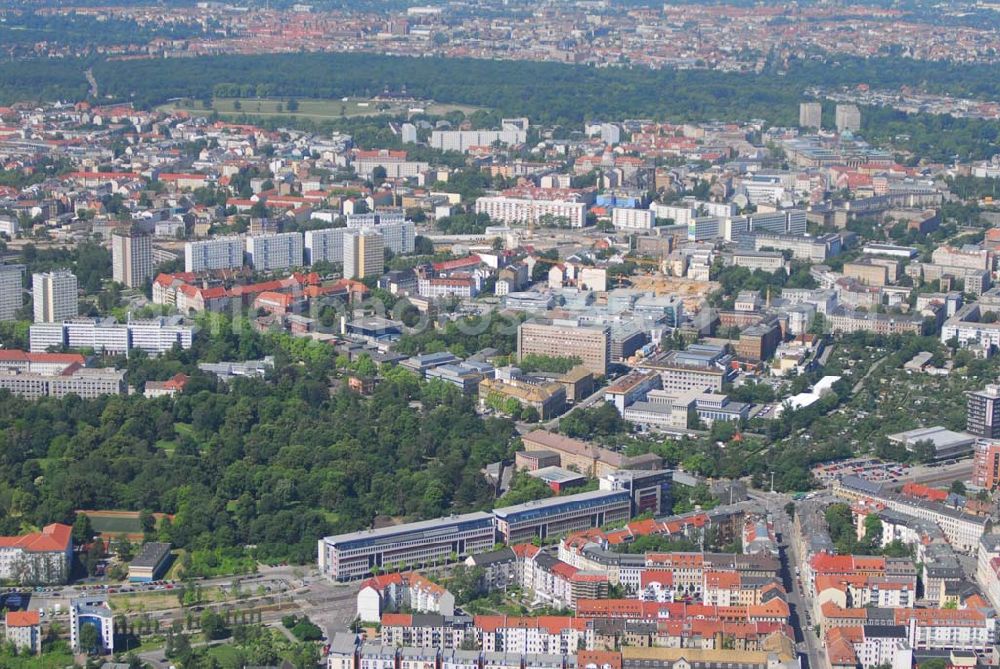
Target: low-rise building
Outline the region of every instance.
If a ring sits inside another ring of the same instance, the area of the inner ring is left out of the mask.
[[[6,642],[12,644],[19,653],[30,654],[41,654],[41,633],[40,616],[38,611],[7,611],[5,618],[5,636]]]
[[[454,615],[455,597],[445,588],[416,573],[394,573],[375,576],[362,583],[357,596],[357,615],[362,622],[379,622],[384,612],[398,611],[404,607],[418,613],[436,613],[447,616]]]

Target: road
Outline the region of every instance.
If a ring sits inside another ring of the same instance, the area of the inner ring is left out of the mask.
[[[940,465],[934,466],[920,465],[912,468],[906,477],[906,481],[911,481],[924,484],[949,483],[955,480],[967,481],[971,476],[973,469],[973,460],[969,458],[950,465]]]
[[[98,96],[98,85],[91,68],[88,68],[85,72],[85,76],[88,82],[90,96],[96,99]]]
[[[790,623],[796,634],[796,645],[801,657],[803,669],[828,669],[821,643],[811,626],[811,608],[808,603],[808,596],[802,589],[800,580],[795,577],[795,568],[803,566],[793,538],[794,527],[783,507],[792,500],[790,496],[778,493],[761,493],[750,490],[749,497],[763,504],[773,518],[775,532],[780,538],[779,547],[782,566],[780,576],[787,592],[790,611]]]

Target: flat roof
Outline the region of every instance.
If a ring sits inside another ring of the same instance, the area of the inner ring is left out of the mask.
[[[466,523],[487,521],[491,523],[493,516],[487,512],[475,512],[448,517],[433,519],[369,530],[363,530],[345,534],[328,536],[324,538],[325,543],[332,545],[344,544],[357,541],[364,541],[376,543],[383,542],[403,534],[416,534],[420,533],[430,536],[437,534],[450,534],[454,526]]]
[[[147,568],[154,568],[159,565],[164,558],[169,554],[171,547],[170,543],[152,542],[147,542],[142,547],[140,552],[130,563],[130,567]]]
[[[630,499],[627,491],[606,491],[598,490],[593,491],[532,501],[517,505],[495,509],[493,514],[498,518],[505,519],[516,514],[533,511],[540,511],[565,505],[569,505],[620,497],[626,500]]]
[[[581,481],[586,479],[583,475],[558,466],[546,466],[527,473],[531,476],[550,483],[565,483],[573,481]]]

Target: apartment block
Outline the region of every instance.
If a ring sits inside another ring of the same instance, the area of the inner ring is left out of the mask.
[[[523,144],[527,139],[527,130],[505,129],[503,130],[464,130],[453,131],[445,130],[432,132],[429,143],[432,148],[444,151],[454,151],[465,152],[474,147],[489,147],[498,142],[507,145]]]
[[[185,272],[202,272],[218,270],[237,269],[242,267],[244,263],[244,241],[241,237],[232,236],[185,243]]]
[[[0,265],[0,322],[16,320],[18,311],[23,307],[23,296],[22,279],[24,272],[23,266],[5,265]]]
[[[141,287],[145,285],[146,281],[152,278],[154,270],[153,261],[152,239],[150,235],[134,232],[116,232],[112,236],[113,280],[130,288]]]
[[[304,247],[303,242],[303,236],[297,232],[279,233],[250,236],[246,238],[246,260],[257,271],[270,271],[303,266]]]
[[[12,581],[21,584],[59,584],[66,583],[69,577],[72,563],[72,527],[62,524],[50,524],[38,532],[8,537],[0,537],[0,579]]]
[[[853,104],[837,104],[835,110],[835,123],[838,133],[849,132],[855,133],[861,130],[861,113],[858,107]]]
[[[383,237],[383,246],[396,254],[409,254],[415,251],[415,226],[413,222],[405,220],[403,212],[381,212],[347,216],[347,228],[354,229],[372,228]]]
[[[573,201],[522,198],[509,196],[485,196],[477,199],[475,207],[476,213],[485,213],[495,222],[508,224],[535,225],[543,223],[547,220],[564,221],[568,227],[581,228],[586,225],[586,203]]]
[[[357,609],[359,620],[367,622],[379,622],[384,612],[406,608],[418,613],[436,613],[448,616],[453,615],[455,605],[454,596],[441,586],[416,573],[391,573],[377,575],[361,583],[357,598]]]
[[[345,228],[328,228],[330,229],[310,230],[304,233],[304,257],[306,265],[312,265],[319,262],[343,263]]]
[[[384,271],[384,238],[375,229],[369,228],[358,229],[345,231],[344,236],[343,261],[344,277],[350,279],[361,279],[381,276]]]
[[[987,385],[983,390],[967,392],[967,424],[966,431],[975,436],[987,439],[1000,439],[1000,385]]]
[[[140,349],[151,355],[159,355],[171,349],[176,345],[183,349],[191,348],[194,330],[192,326],[184,325],[181,317],[173,316],[150,319],[132,320],[124,324],[119,324],[112,318],[97,319],[93,318],[78,318],[66,320],[60,323],[45,323],[32,325],[29,331],[30,349],[32,353],[46,352],[50,347],[66,347],[72,349],[91,349],[98,353],[112,355],[127,354],[133,349]]]
[[[971,482],[976,486],[991,490],[995,489],[1000,483],[1000,443],[991,439],[978,439],[974,447],[974,467]]]
[[[67,269],[49,272],[32,274],[32,293],[34,316],[34,323],[45,323],[60,322],[65,319],[72,318],[78,315],[78,278]]]
[[[651,230],[655,225],[655,218],[653,212],[648,209],[636,209],[617,207],[612,210],[612,224],[616,229],[629,230]]]
[[[597,374],[606,374],[611,357],[611,326],[581,326],[575,322],[544,321],[522,323],[518,329],[518,344],[517,349],[519,362],[527,355],[541,355],[555,357],[578,357],[587,369]]]
[[[7,611],[5,617],[5,638],[7,643],[12,644],[18,652],[28,655],[41,653],[41,628],[39,611]]]
[[[822,105],[818,102],[802,102],[799,108],[799,128],[820,129],[822,126]]]

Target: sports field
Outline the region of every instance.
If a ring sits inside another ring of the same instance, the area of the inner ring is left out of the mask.
[[[297,107],[294,111],[289,109],[289,99],[262,98],[257,99],[213,98],[211,110],[206,110],[201,102],[196,100],[182,100],[163,105],[159,109],[170,112],[183,111],[195,114],[204,114],[213,110],[225,117],[237,116],[242,114],[307,118],[319,121],[344,118],[385,115],[397,116],[412,113],[422,113],[439,116],[454,111],[460,111],[468,115],[481,108],[475,106],[446,104],[429,101],[400,102],[358,98],[338,99],[296,99]]]

